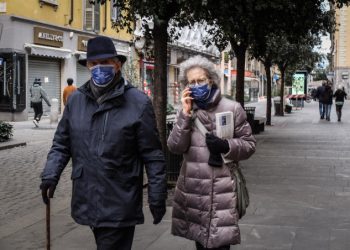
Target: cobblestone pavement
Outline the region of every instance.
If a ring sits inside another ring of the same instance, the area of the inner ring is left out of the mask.
[[[40,191],[39,189],[40,181],[39,177],[45,162],[46,156],[51,145],[55,127],[50,127],[47,119],[42,121],[41,128],[36,129],[31,122],[20,122],[15,124],[15,137],[27,141],[27,146],[13,148],[5,150],[0,150],[0,157],[1,161],[0,168],[1,173],[0,178],[0,224],[5,225],[16,217],[21,217],[42,206]],[[64,171],[55,195],[64,197],[69,195],[71,187],[69,179],[69,171]]]

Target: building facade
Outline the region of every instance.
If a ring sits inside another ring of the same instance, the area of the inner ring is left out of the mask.
[[[119,54],[127,56],[131,64],[138,59],[133,49],[131,41],[133,36],[123,31],[116,32],[112,27],[112,22],[118,19],[118,9],[113,7],[113,0],[104,5],[91,5],[88,0],[72,0],[68,1],[48,0],[30,0],[26,1],[18,0],[1,0],[0,5],[0,120],[14,121],[27,120],[33,111],[30,107],[30,88],[36,78],[40,78],[43,87],[47,92],[50,99],[55,98],[60,102],[59,110],[64,109],[61,98],[63,89],[66,85],[66,78],[73,78],[76,85],[80,86],[88,80],[90,76],[89,70],[77,63],[79,59],[86,57],[86,48],[88,39],[100,35],[108,36],[112,39]],[[49,112],[49,108],[44,102],[44,113]]]
[[[350,77],[349,79],[350,71],[350,43],[349,45],[350,37],[350,7],[345,7],[340,9],[336,9],[336,16],[337,28],[336,32],[332,35],[332,57],[333,61],[331,64],[333,67],[330,77],[334,82],[334,86],[337,87],[341,85],[345,87],[346,91],[349,91],[350,87]]]

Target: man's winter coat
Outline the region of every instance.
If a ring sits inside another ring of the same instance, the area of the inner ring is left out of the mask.
[[[183,154],[184,160],[181,168],[174,195],[172,233],[176,235],[198,242],[206,248],[217,248],[222,246],[240,243],[240,233],[238,225],[238,214],[236,208],[235,180],[231,175],[230,169],[226,164],[221,167],[215,167],[208,165],[209,153],[205,138],[201,133],[198,128],[193,125],[193,119],[198,118],[209,132],[216,132],[215,118],[215,114],[219,112],[232,111],[234,115],[234,134],[232,139],[228,139],[230,150],[224,157],[233,161],[236,168],[239,161],[249,158],[255,151],[255,139],[252,135],[251,127],[246,120],[246,113],[238,103],[222,97],[218,89],[212,100],[211,107],[207,110],[194,110],[193,117],[185,116],[182,110],[178,112],[177,120],[171,133],[168,139],[168,146],[170,151],[179,154]]]
[[[62,172],[71,157],[72,159],[72,170],[73,190],[71,206],[72,216],[77,223],[97,227],[125,227],[143,223],[144,219],[142,210],[143,184],[143,170],[144,164],[148,175],[149,194],[148,199],[150,204],[159,205],[166,199],[165,161],[158,135],[153,108],[150,100],[145,94],[128,84],[122,78],[113,92],[101,105],[97,104],[93,96],[88,82],[81,87],[70,96],[54,137],[53,145],[49,153],[46,165],[42,175],[42,179],[52,179],[58,181]]]
[[[30,89],[31,96],[30,101],[33,103],[41,103],[43,98],[44,100],[47,104],[49,106],[51,105],[49,100],[47,96],[47,94],[43,88],[42,88],[40,84],[36,83],[34,83]]]
[[[325,86],[321,85],[323,86],[320,86],[317,88],[315,97],[319,100],[320,103],[325,103],[326,101],[324,97],[325,90]]]

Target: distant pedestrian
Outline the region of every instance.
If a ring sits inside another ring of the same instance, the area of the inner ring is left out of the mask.
[[[315,98],[317,98],[319,102],[319,107],[320,119],[324,119],[325,115],[325,103],[324,97],[326,82],[324,81],[321,86],[318,87],[316,91]]]
[[[73,80],[72,78],[68,78],[67,81],[68,86],[65,87],[63,93],[63,102],[65,106],[67,103],[68,98],[73,92],[77,90],[76,86],[73,85]]]
[[[336,110],[338,121],[339,122],[341,121],[342,111],[342,110],[344,103],[345,99],[347,99],[347,95],[345,91],[343,86],[339,86],[339,88],[335,91],[334,95],[335,99]]]
[[[324,102],[325,108],[326,121],[330,121],[331,108],[333,103],[333,95],[332,84],[329,82],[328,82],[325,87],[325,91],[322,98]]]
[[[43,111],[42,98],[50,108],[51,104],[47,95],[47,94],[41,85],[41,82],[40,78],[36,78],[33,84],[30,89],[31,96],[30,100],[31,102],[31,106],[34,110],[34,118],[33,123],[37,126],[43,114]]]
[[[310,93],[311,96],[314,101],[316,101],[316,97],[317,91],[315,88],[313,88]]]
[[[255,152],[255,145],[256,141],[252,134],[252,130],[247,120],[246,113],[239,103],[225,98],[221,94],[219,86],[220,79],[213,63],[200,56],[195,56],[182,63],[180,67],[180,78],[185,87],[182,93],[182,106],[178,112],[176,122],[168,140],[169,151],[179,154],[183,154],[184,160],[182,164],[174,195],[172,222],[172,234],[195,241],[196,249],[212,249],[229,250],[231,245],[239,244],[241,239],[238,223],[239,215],[236,208],[237,198],[235,193],[236,187],[236,180],[231,174],[231,170],[239,167],[238,162],[248,158]],[[215,120],[216,114],[225,111],[233,112],[233,120],[234,126],[231,137],[227,139],[222,139],[215,135],[216,125]],[[192,124],[195,118],[210,132],[204,135],[206,131]],[[223,157],[231,162],[226,165],[223,161]]]
[[[78,224],[90,226],[94,235],[98,250],[131,250],[136,224],[144,224],[143,205],[143,170],[145,166],[148,179],[148,201],[154,224],[160,223],[166,211],[166,203],[167,193],[165,160],[157,129],[154,111],[151,100],[144,94],[123,78],[121,71],[126,57],[118,54],[111,38],[98,36],[89,40],[87,46],[87,58],[78,62],[87,67],[91,74],[91,78],[75,92],[70,96],[54,137],[52,146],[48,154],[46,164],[41,176],[42,181],[40,186],[44,203],[48,202],[53,195],[62,173],[68,163],[72,158],[72,172],[71,177],[73,184],[72,192],[71,211],[72,217]]]

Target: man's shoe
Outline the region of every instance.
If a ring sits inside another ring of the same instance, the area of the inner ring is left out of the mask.
[[[320,119],[324,119],[324,116],[321,116]]]
[[[37,127],[38,127],[38,122],[35,120],[33,120],[34,125]]]

